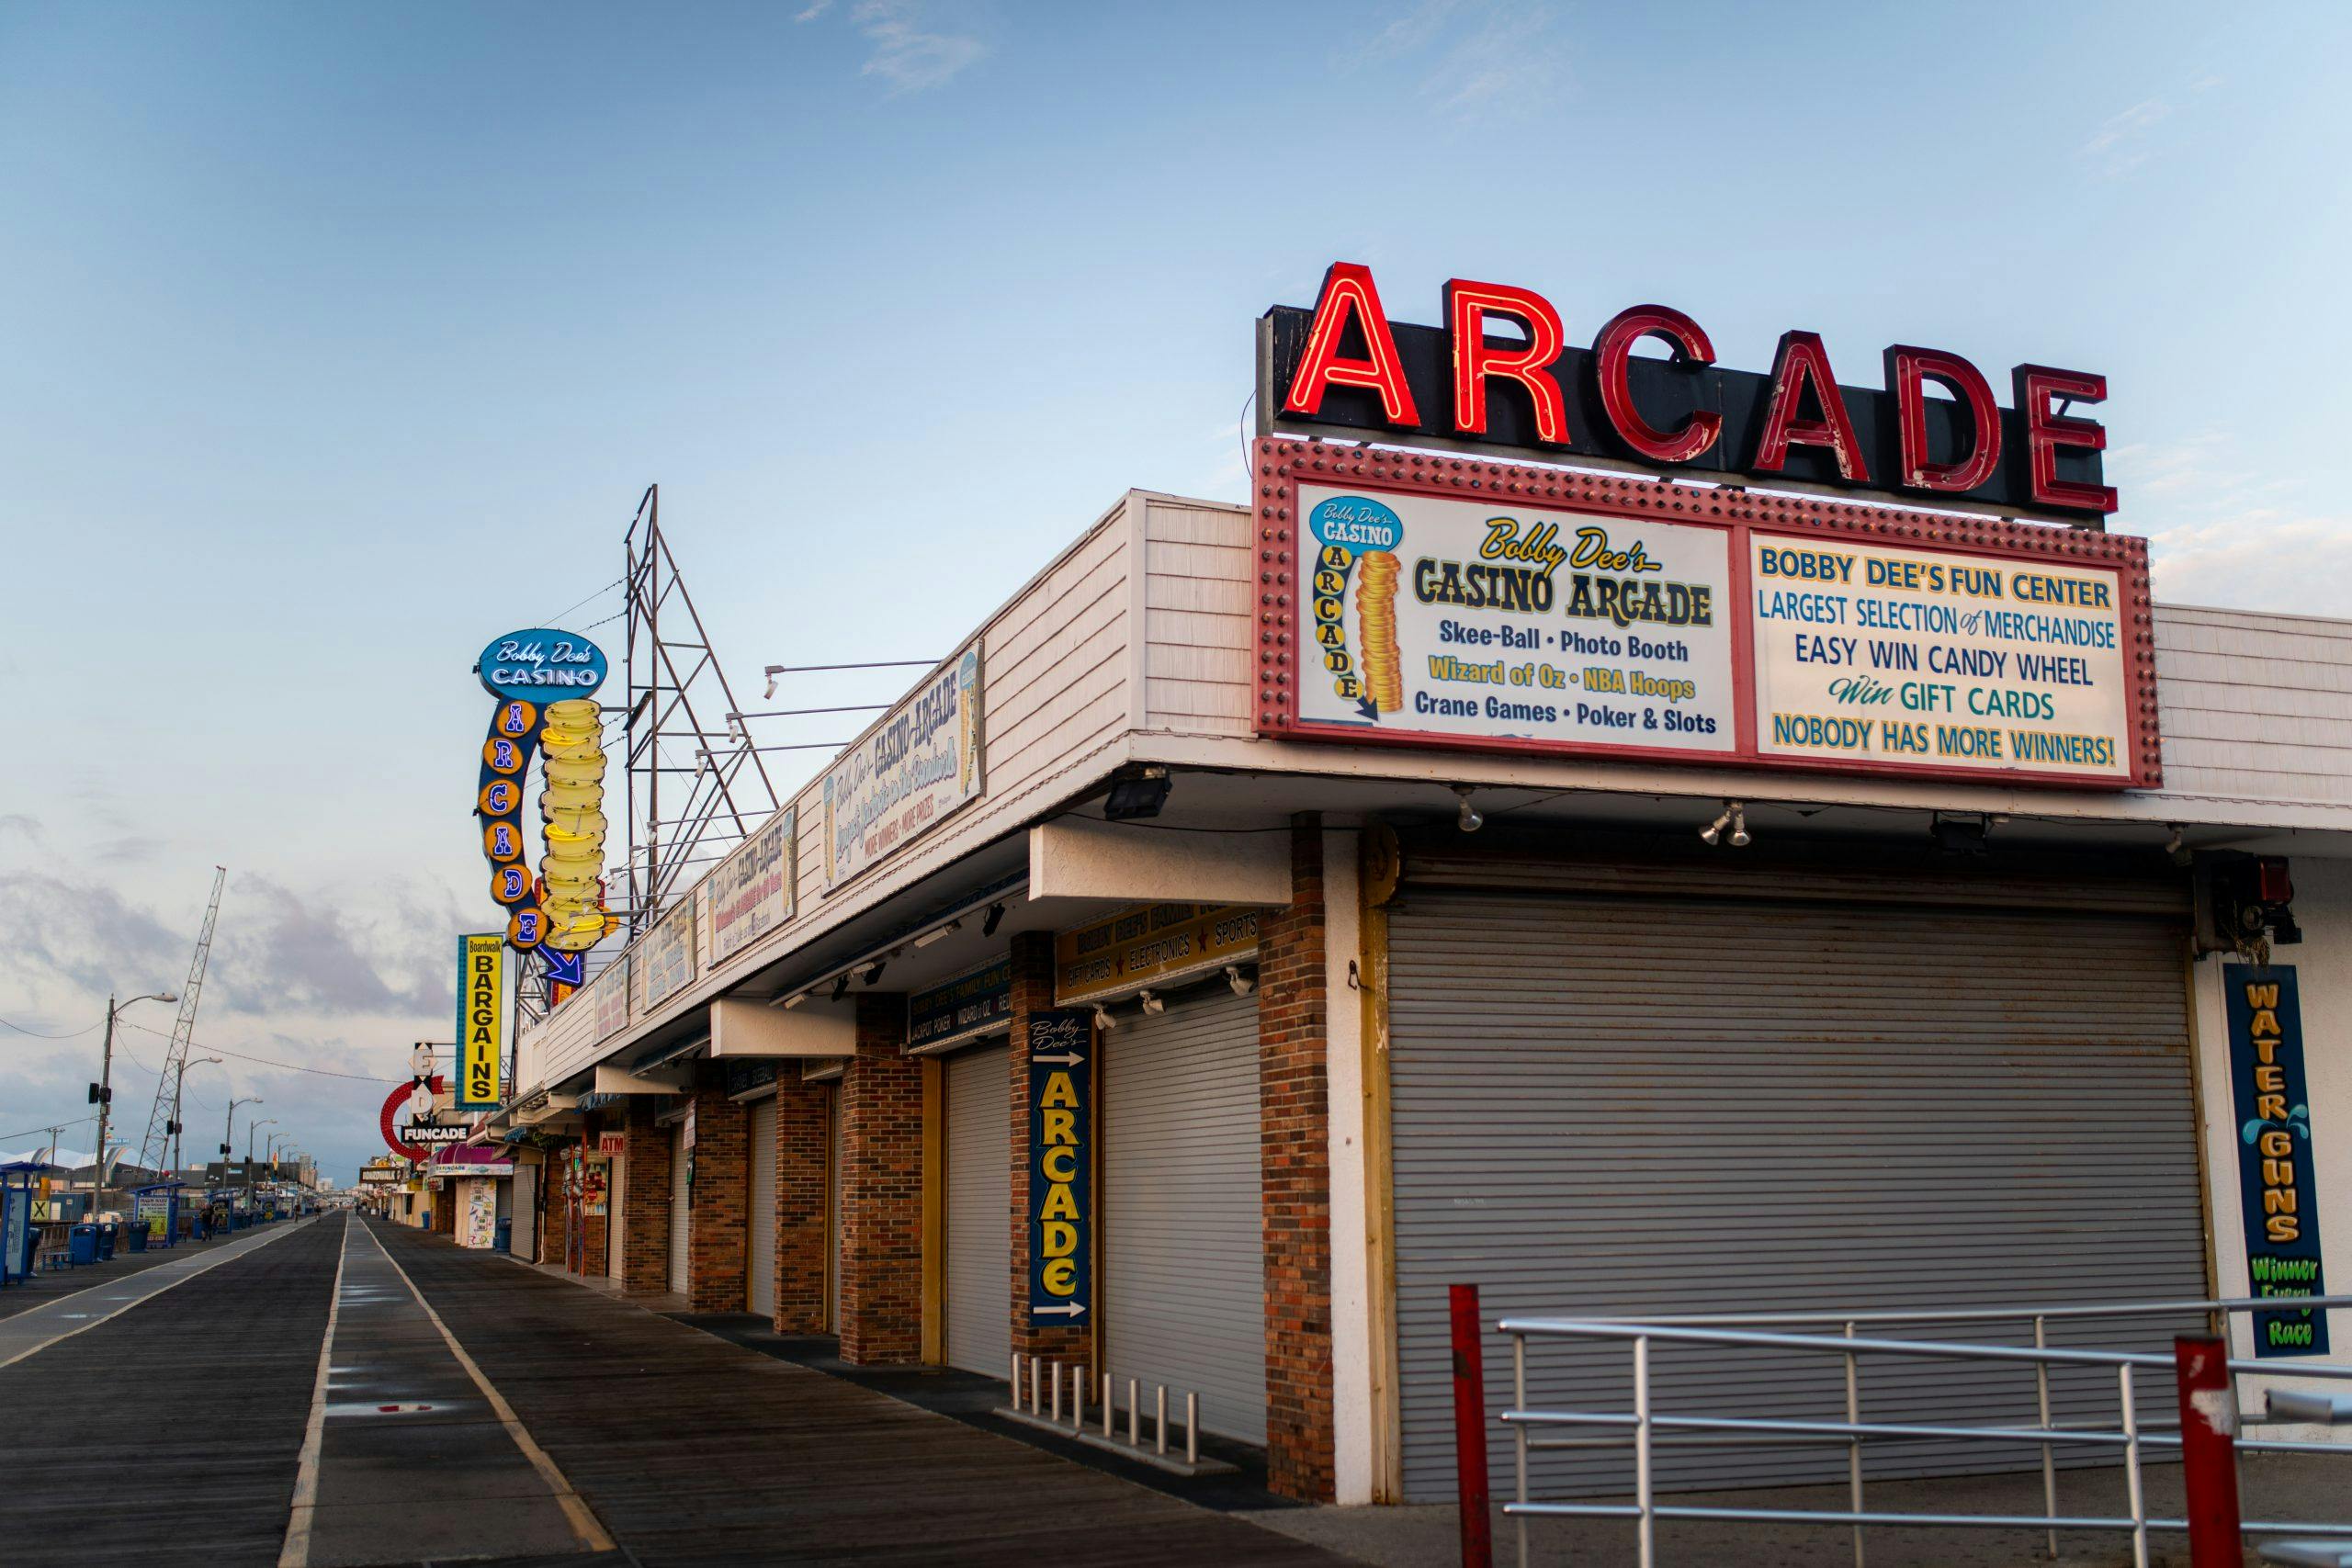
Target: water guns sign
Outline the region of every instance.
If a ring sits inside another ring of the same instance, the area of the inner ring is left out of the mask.
[[[2225,964],[2222,973],[2240,1162],[2239,1175],[2251,1293],[2285,1302],[2325,1294],[2317,1203],[2318,1190],[2296,968]],[[2284,1306],[2253,1314],[2254,1351],[2257,1358],[2326,1355],[2330,1348],[2325,1311]]]
[[[609,672],[605,656],[594,644],[570,633],[542,628],[518,631],[492,640],[475,665],[480,681],[498,702],[481,753],[476,807],[493,900],[509,912],[504,942],[519,951],[540,950],[548,962],[551,983],[569,987],[580,983],[580,955],[604,936],[614,921],[604,907],[602,878],[606,820],[602,810],[604,772],[600,710],[594,695]],[[531,761],[542,751],[544,785],[538,798],[543,852],[536,880],[525,862],[526,843],[521,818]]]

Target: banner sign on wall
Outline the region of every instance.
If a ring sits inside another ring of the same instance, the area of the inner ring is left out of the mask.
[[[797,840],[797,812],[787,807],[717,867],[705,892],[709,907],[711,960],[715,965],[793,918]]]
[[[1131,908],[1056,936],[1056,1001],[1063,1006],[1080,1003],[1253,960],[1257,952],[1259,910],[1247,907],[1164,903]]]
[[[526,846],[521,822],[528,770],[548,724],[550,705],[560,706],[565,716],[585,716],[577,728],[594,731],[596,715],[593,696],[608,673],[605,657],[594,644],[573,634],[535,627],[493,639],[476,660],[475,671],[484,688],[497,700],[478,773],[476,809],[483,849],[492,871],[492,898],[508,911],[507,942],[519,950],[536,949],[552,934],[539,887],[525,863]],[[591,836],[600,868],[602,849],[601,788],[593,803],[582,796],[575,776],[585,767],[600,781],[604,766],[600,749],[590,764],[574,756],[550,757],[549,783],[540,803],[546,825],[571,840],[564,852],[581,858],[559,864],[554,874],[566,878],[564,908],[569,911]],[[560,720],[556,730],[567,752],[582,743]],[[566,942],[582,936],[566,921]]]
[[[1273,614],[1261,618],[1259,732],[1266,736],[2007,782],[2075,787],[2154,787],[2162,783],[2145,540],[2040,525],[1860,509],[1770,496],[1269,439],[1258,446],[1260,521],[1274,542]]]
[[[2292,965],[2222,965],[2239,1158],[2239,1179],[2252,1294],[2265,1299],[2324,1295],[2311,1108],[2306,1086],[2297,971]],[[2253,1317],[2255,1353],[2261,1358],[2325,1355],[2330,1348],[2325,1310],[2257,1311]]]
[[[1008,1026],[1011,1016],[1011,960],[1009,955],[933,987],[909,994],[908,1049],[911,1052],[933,1050]]]
[[[600,1042],[625,1028],[628,1021],[630,955],[625,951],[614,958],[588,985],[595,1038]]]
[[[643,969],[646,1008],[651,1009],[684,988],[695,978],[695,908],[697,894],[690,890],[662,917],[634,953],[633,962]]]
[[[834,764],[822,780],[827,888],[854,877],[931,829],[982,792],[979,705],[980,656],[977,641],[938,668],[919,693],[892,712]]]
[[[503,1024],[503,939],[500,933],[463,934],[458,938],[458,966],[455,1108],[463,1111],[495,1110],[500,1102]]]
[[[1092,1018],[1087,1010],[1039,1010],[1029,1016],[1029,1306],[1032,1322],[1083,1323],[1091,1313],[1093,1280],[1091,1257],[1094,1085]]]

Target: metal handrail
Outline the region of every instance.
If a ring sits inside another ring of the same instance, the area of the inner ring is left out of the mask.
[[[1535,1516],[1634,1519],[1640,1568],[1655,1568],[1655,1527],[1660,1519],[1849,1526],[1856,1568],[1863,1568],[1863,1528],[1870,1525],[2041,1529],[2055,1559],[2058,1529],[2130,1531],[2136,1568],[2147,1568],[2150,1532],[2186,1532],[2188,1522],[2148,1515],[2143,1476],[2143,1450],[2181,1448],[2182,1437],[2143,1428],[2133,1387],[2137,1371],[2175,1368],[2174,1358],[2154,1353],[2052,1348],[2045,1341],[2050,1318],[2321,1309],[2352,1303],[2352,1298],[2312,1297],[1924,1313],[1679,1315],[1648,1320],[1506,1318],[1496,1326],[1513,1342],[1513,1400],[1500,1419],[1516,1445],[1516,1496],[1503,1510],[1517,1528],[1519,1562],[1528,1562],[1527,1519]],[[1679,1344],[1810,1352],[1840,1357],[1846,1371],[1845,1421],[1665,1415],[1652,1409],[1652,1348]],[[2046,1508],[2041,1517],[1869,1512],[1864,1506],[1861,1446],[1870,1441],[1972,1440],[2040,1446]],[[1661,1446],[1728,1447],[1762,1442],[1772,1446],[1838,1442],[1849,1445],[1849,1509],[1838,1511],[1728,1507],[1659,1503],[1655,1495],[1654,1455]],[[2033,1365],[2039,1417],[2037,1425],[1866,1423],[1860,1417],[1861,1359],[1871,1356]],[[1530,1337],[1625,1343],[1632,1354],[1632,1412],[1536,1410],[1527,1398],[1527,1347]],[[1631,1504],[1539,1503],[1529,1495],[1529,1457],[1533,1451],[1604,1447],[1634,1449],[1635,1500]],[[2130,1511],[2124,1517],[2059,1515],[2053,1450],[2062,1443],[2122,1450]],[[2116,1376],[2120,1420],[2117,1430],[2059,1425],[2052,1420],[2049,1373],[2053,1365],[2104,1369]],[[2030,1321],[2034,1347],[1860,1337],[1864,1323]],[[2229,1359],[2229,1372],[2352,1381],[2352,1365],[2301,1362],[2288,1370],[2269,1362]],[[2248,1521],[2244,1534],[2291,1531],[2309,1538],[2352,1540],[2352,1526]],[[1728,1325],[1757,1320],[1839,1325],[1837,1337],[1792,1334]],[[2242,1441],[2235,1446],[2250,1451],[2350,1452],[2338,1445]],[[1544,1436],[1563,1428],[1601,1429],[1599,1436]]]
[[[1925,1310],[1896,1309],[1850,1313],[1751,1313],[1659,1314],[1621,1317],[1608,1314],[1578,1321],[1635,1323],[1647,1325],[1741,1327],[1814,1325],[1842,1327],[1848,1325],[1912,1323],[2027,1322],[2138,1316],[2340,1308],[2352,1308],[2352,1295],[2323,1295],[2303,1297],[2226,1298],[2153,1303],[2078,1303],[2044,1307],[1979,1307]]]

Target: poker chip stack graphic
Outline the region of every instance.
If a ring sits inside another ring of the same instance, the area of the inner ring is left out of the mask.
[[[1401,563],[1387,550],[1364,553],[1356,594],[1363,695],[1380,712],[1396,712],[1403,706],[1403,688],[1395,599]]]

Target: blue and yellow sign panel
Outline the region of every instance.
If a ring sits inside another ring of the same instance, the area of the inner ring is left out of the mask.
[[[459,1111],[492,1111],[500,1105],[503,1022],[503,933],[462,934],[458,938],[458,971],[457,1003],[457,1066],[454,1105]]]
[[[2325,1295],[2323,1273],[2312,1121],[2305,1077],[2297,971],[2290,965],[2256,966],[2233,964],[2222,967],[2240,1161],[2240,1184],[2252,1294],[2264,1299]],[[2256,1311],[2253,1318],[2256,1356],[2262,1358],[2326,1355],[2330,1347],[2325,1310]]]
[[[1091,1258],[1094,1083],[1093,1028],[1091,1012],[1066,1010],[1033,1011],[1028,1020],[1029,1075],[1029,1301],[1031,1322],[1082,1325],[1091,1321],[1093,1276]]]

